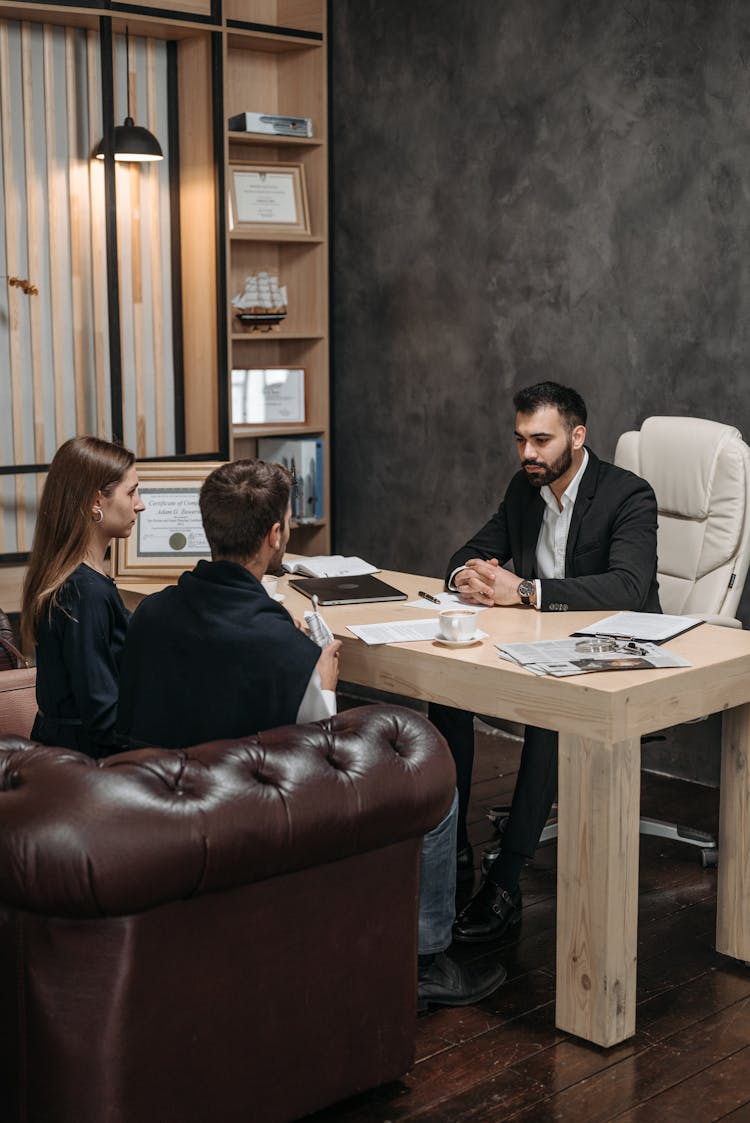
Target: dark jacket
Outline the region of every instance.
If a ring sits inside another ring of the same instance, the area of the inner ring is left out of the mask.
[[[652,487],[637,475],[600,460],[588,449],[589,461],[578,488],[566,548],[565,579],[542,579],[542,609],[555,611],[596,610],[618,610],[660,612],[657,577],[657,506]],[[530,484],[522,469],[512,479],[496,514],[450,559],[447,576],[471,558],[497,558],[501,565],[511,558],[518,578],[536,578],[536,546],[546,506],[539,490]]]
[[[125,607],[113,580],[82,563],[66,581],[60,592],[59,603],[49,616],[45,611],[39,624],[36,648],[37,674],[36,693],[39,710],[31,736],[42,743],[74,749],[96,758],[119,751],[121,746],[114,732],[117,710],[119,670],[130,614]]]
[[[130,743],[176,748],[219,739],[249,735],[277,726],[294,723],[299,706],[320,654],[320,648],[298,630],[288,612],[267,594],[258,580],[239,564],[223,561],[200,561],[193,571],[183,574],[175,585],[144,599],[132,616],[122,663],[118,728]]]

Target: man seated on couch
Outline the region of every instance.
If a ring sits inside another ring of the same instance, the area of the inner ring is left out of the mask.
[[[143,600],[130,622],[121,668],[119,728],[131,744],[179,748],[217,739],[241,737],[281,725],[324,719],[336,712],[339,640],[322,650],[299,629],[282,605],[267,595],[260,580],[280,565],[290,533],[290,475],[283,467],[261,461],[244,460],[220,466],[206,478],[200,493],[201,516],[213,559],[182,575],[177,584]],[[418,995],[421,1004],[467,1005],[488,995],[502,983],[506,974],[502,965],[462,965],[447,955],[454,917],[457,799],[447,815],[424,839],[420,875]]]

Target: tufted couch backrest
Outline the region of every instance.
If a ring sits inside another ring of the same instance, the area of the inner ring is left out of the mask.
[[[405,708],[370,706],[348,711],[322,723],[280,728],[238,741],[214,742],[182,750],[144,749],[96,760],[68,750],[34,745],[21,739],[0,738],[0,851],[7,857],[0,865],[0,902],[56,916],[121,915],[318,864],[425,833],[447,813],[454,781],[450,754],[436,752],[434,731],[419,715]]]

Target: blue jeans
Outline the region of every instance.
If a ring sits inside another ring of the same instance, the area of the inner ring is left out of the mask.
[[[456,857],[456,839],[458,815],[458,795],[456,791],[449,811],[437,827],[424,836],[421,858],[418,928],[418,955],[434,954],[444,950],[450,945],[452,937],[452,927],[455,915]]]

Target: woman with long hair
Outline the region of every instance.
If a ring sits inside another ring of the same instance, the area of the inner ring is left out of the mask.
[[[105,569],[105,554],[112,538],[128,538],[144,505],[140,499],[134,454],[120,446],[85,435],[67,440],[54,455],[42,494],[23,595],[21,623],[22,646],[28,652],[36,645],[38,713],[31,736],[42,743],[76,749],[96,758],[119,750],[115,733],[120,663],[129,616],[115,585]]]

